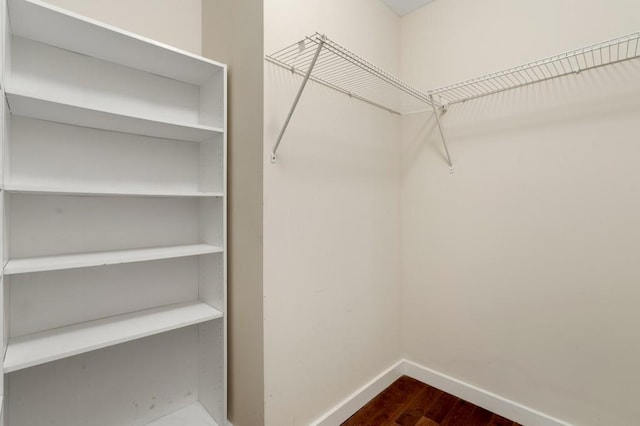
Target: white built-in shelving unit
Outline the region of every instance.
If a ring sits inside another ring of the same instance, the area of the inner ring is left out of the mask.
[[[2,94],[1,209],[3,213],[1,255],[3,262],[0,298],[3,326],[2,422],[4,426],[69,425],[226,425],[226,66],[112,27],[36,0],[2,0]]]

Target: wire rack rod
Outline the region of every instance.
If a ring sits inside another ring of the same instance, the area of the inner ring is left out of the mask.
[[[496,72],[477,78],[447,86],[428,92],[436,96],[439,103],[446,106],[509,90],[592,69],[631,60],[640,57],[640,32],[631,34],[581,48],[519,66]]]
[[[412,87],[398,78],[354,53],[323,35],[316,33],[265,57],[269,61],[290,70],[297,75],[305,76],[310,67],[313,69],[308,79],[326,86],[357,99],[364,101],[393,113],[399,114],[431,106],[431,100],[428,95]],[[315,63],[312,64],[317,48],[322,42],[322,48]]]

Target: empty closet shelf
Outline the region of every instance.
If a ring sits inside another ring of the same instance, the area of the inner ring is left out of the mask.
[[[630,34],[608,40],[553,56],[472,79],[430,91],[442,105],[451,105],[510,90],[593,69],[640,58],[640,31]]]
[[[202,302],[190,302],[186,303],[167,306],[68,326],[9,339],[4,362],[4,372],[11,372],[56,360],[176,329],[220,318],[224,315],[214,308]]]
[[[162,417],[147,424],[149,426],[165,426],[178,425],[201,426],[218,426],[218,424],[207,412],[201,404],[197,402],[193,404]]]
[[[173,79],[199,85],[206,82],[211,76],[224,68],[222,64],[192,54],[187,52],[96,21],[36,0],[8,0],[10,12],[12,34],[64,49]],[[38,25],[33,23],[47,23]]]
[[[418,90],[381,68],[365,59],[322,34],[315,33],[272,54],[265,56],[267,60],[272,63],[301,76],[307,76],[310,80],[352,97],[397,114],[403,114],[417,110],[421,111],[433,103],[428,94]],[[301,87],[304,88],[306,77]]]
[[[7,263],[4,271],[5,275],[59,270],[130,263],[202,255],[222,252],[223,248],[204,244],[196,244],[192,245],[184,245],[128,250],[110,251],[64,255],[11,259]]]
[[[116,190],[90,186],[84,188],[78,187],[53,187],[32,185],[14,184],[6,184],[5,189],[8,193],[25,194],[44,194],[90,196],[119,196],[142,197],[166,197],[170,198],[177,197],[193,198],[204,197],[224,197],[222,192],[179,191],[164,191],[137,189],[135,190]]]
[[[224,132],[221,128],[196,124],[178,123],[131,115],[121,114],[116,111],[110,111],[89,106],[63,102],[53,99],[32,96],[19,90],[7,88],[6,94],[8,104],[12,114],[37,119],[79,126],[167,139],[202,142]]]

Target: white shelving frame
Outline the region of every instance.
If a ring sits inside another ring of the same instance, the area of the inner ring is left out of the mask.
[[[0,399],[2,410],[0,426],[20,426],[30,422],[69,424],[163,424],[171,422],[214,426],[226,424],[226,321],[226,178],[227,66],[99,22],[37,0],[2,0],[2,71],[0,85],[3,95],[0,200],[2,204],[2,268],[0,276],[4,359]],[[104,410],[94,408],[112,401],[94,400],[85,406],[54,406],[40,396],[43,388],[61,394],[84,387],[99,389],[111,386],[110,392],[125,395]],[[137,371],[158,364],[158,374],[136,377]],[[108,372],[98,384],[84,369]],[[120,369],[109,362],[114,353],[127,362]],[[170,355],[156,352],[157,345],[173,347]],[[46,373],[57,368],[70,374],[53,376]],[[154,402],[143,409],[138,403],[146,399]],[[171,339],[180,339],[181,344],[172,345]],[[121,380],[115,387],[112,376]]]
[[[196,142],[202,142],[222,132],[222,128],[202,125],[156,120],[141,116],[120,114],[116,110],[98,109],[92,107],[49,99],[45,97],[36,97],[25,94],[22,90],[9,88],[5,93],[13,114],[21,116],[79,126],[157,137]]]
[[[193,256],[224,252],[223,248],[204,244],[186,245],[129,250],[83,253],[74,254],[11,259],[5,265],[4,274],[9,275],[49,271],[121,264]]]
[[[9,184],[4,188],[8,193],[23,194],[52,194],[65,195],[88,196],[117,196],[140,197],[182,197],[189,198],[212,197],[224,197],[223,192],[183,191],[162,191],[136,190],[120,191],[109,188],[96,186],[56,187],[29,185]]]
[[[181,304],[171,305],[153,309],[76,324],[70,326],[53,329],[14,338],[10,338],[8,347],[4,360],[4,371],[7,373],[125,342],[223,317],[223,313],[203,302],[191,302]]]

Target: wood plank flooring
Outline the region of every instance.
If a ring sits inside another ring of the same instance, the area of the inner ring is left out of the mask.
[[[345,422],[341,426],[522,426],[517,423],[481,408],[407,376],[402,376],[368,403]]]

